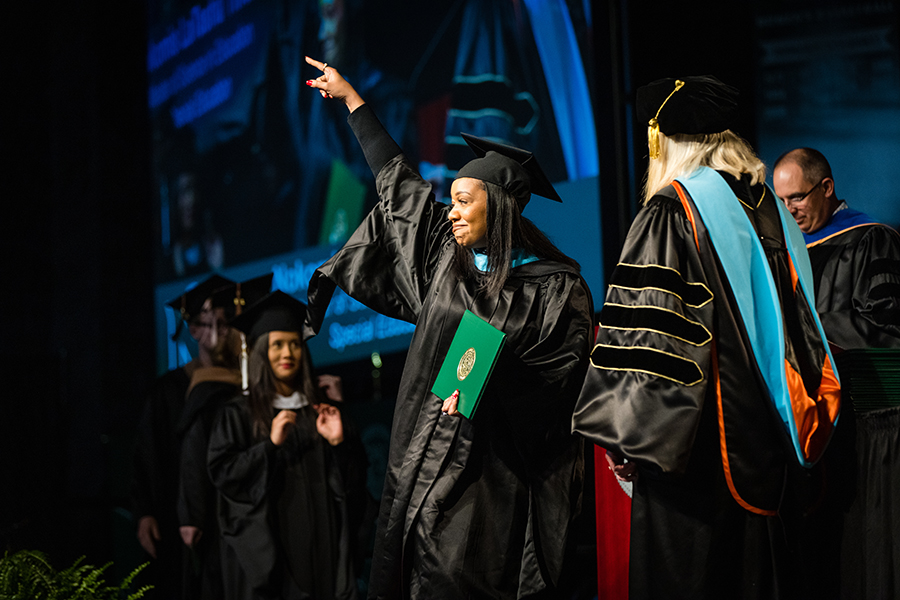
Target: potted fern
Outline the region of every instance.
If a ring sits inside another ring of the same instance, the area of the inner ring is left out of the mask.
[[[124,596],[136,575],[145,567],[146,563],[136,568],[118,585],[108,585],[102,576],[112,563],[99,567],[83,564],[84,557],[79,558],[72,566],[58,571],[50,564],[46,556],[38,551],[22,550],[11,554],[7,552],[0,561],[0,600],[120,600],[124,597],[128,600],[138,600],[153,586],[143,586],[129,595]]]

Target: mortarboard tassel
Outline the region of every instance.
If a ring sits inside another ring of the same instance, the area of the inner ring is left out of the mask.
[[[241,332],[241,352],[240,363],[242,383],[242,390],[245,395],[249,388],[248,376],[248,353],[245,333]],[[236,294],[234,299],[235,309],[235,316],[240,315],[246,302],[241,295],[241,283],[236,283]]]
[[[680,80],[676,80],[675,84],[675,88],[663,102],[660,106],[655,116],[648,123],[650,129],[648,133],[649,159],[658,159],[660,155],[659,128],[658,118],[662,109],[675,92],[681,89],[684,85],[684,81]]]
[[[247,394],[248,386],[248,355],[246,337],[244,333],[241,333],[241,354],[240,361],[241,365],[242,391]]]

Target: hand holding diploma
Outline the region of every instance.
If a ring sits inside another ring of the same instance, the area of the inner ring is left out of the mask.
[[[442,414],[458,417],[462,414],[458,410],[459,390],[455,390],[451,396],[444,400],[442,407]]]

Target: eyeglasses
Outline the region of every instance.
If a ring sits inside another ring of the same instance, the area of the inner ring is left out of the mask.
[[[816,188],[824,182],[824,178],[805,193],[798,197],[786,198],[784,200],[785,205],[789,207],[793,205],[799,204],[803,202]]]

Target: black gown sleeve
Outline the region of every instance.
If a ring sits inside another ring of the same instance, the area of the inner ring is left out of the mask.
[[[516,439],[519,450],[536,471],[542,471],[571,445],[571,415],[588,366],[587,358],[592,338],[593,303],[589,290],[581,277],[569,274],[560,274],[558,278],[546,283],[546,296],[540,316],[540,331],[533,344],[526,348],[503,350],[489,384],[492,398],[485,400],[499,402]]]
[[[573,419],[574,430],[600,446],[663,473],[681,473],[687,468],[700,419],[709,379],[713,324],[713,297],[700,262],[691,227],[680,204],[671,198],[656,196],[640,211],[629,232],[618,264],[611,277],[588,372]]]
[[[485,398],[483,402],[498,401],[505,418],[480,423],[476,414],[475,428],[486,426],[493,429],[484,436],[500,441],[507,433],[521,458],[535,517],[531,524],[537,554],[549,573],[559,574],[562,569],[567,531],[573,514],[579,510],[583,483],[583,441],[572,434],[571,423],[573,411],[588,365],[588,355],[592,334],[593,307],[589,290],[581,277],[561,273],[558,280],[549,282],[538,338],[535,343],[517,356],[504,352],[488,386],[498,390],[493,398]]]
[[[177,449],[179,442],[176,431],[176,426],[182,410],[189,379],[182,369],[176,369],[160,377],[149,391],[136,435],[132,478],[129,492],[134,516],[136,520],[152,514],[156,519],[174,518],[177,489]]]
[[[194,526],[203,530],[207,529],[208,519],[214,518],[213,509],[208,503],[213,487],[208,474],[207,465],[207,450],[209,433],[203,419],[194,420],[186,432],[182,442],[178,507],[178,526]]]
[[[225,406],[210,436],[207,457],[210,478],[222,496],[229,500],[257,507],[265,498],[269,480],[275,467],[277,447],[267,438],[262,441],[256,441],[252,438],[247,411],[240,406],[236,401]]]
[[[372,172],[376,177],[391,159],[402,153],[401,149],[386,131],[369,105],[365,104],[348,116],[348,122],[357,138]]]
[[[369,538],[370,529],[364,521],[370,514],[374,500],[369,493],[367,485],[368,458],[357,427],[342,414],[345,435],[342,443],[332,447],[336,463],[340,473],[347,505],[348,536],[355,568],[357,573],[361,572]]]
[[[452,240],[446,205],[435,200],[429,183],[422,179],[381,125],[367,104],[350,114],[350,123],[362,146],[368,163],[376,174],[376,185],[380,200],[347,242],[335,255],[314,273],[308,288],[309,307],[305,337],[318,333],[335,287],[339,286],[349,295],[379,313],[412,323],[416,322],[433,272],[441,256],[441,249]]]
[[[157,513],[154,507],[154,489],[159,489],[159,472],[157,465],[160,452],[158,444],[161,440],[154,433],[156,428],[155,400],[151,393],[144,409],[138,426],[132,470],[133,471],[130,492],[132,511],[136,520]]]
[[[242,398],[225,405],[211,432],[207,456],[209,475],[218,492],[218,523],[222,541],[229,549],[231,553],[223,553],[223,572],[237,570],[244,575],[241,579],[249,590],[266,590],[272,585],[273,575],[279,567],[278,544],[270,527],[271,509],[268,501],[270,482],[276,469],[277,447],[267,438],[263,441],[254,440],[251,430],[249,414]]]
[[[842,269],[852,269],[853,280],[828,282],[825,287],[831,287],[830,293],[837,297],[849,294],[848,302],[840,301],[823,308],[819,301],[819,316],[829,341],[843,348],[900,348],[900,237],[896,232],[885,226],[868,227],[866,233],[838,259],[850,263]],[[832,289],[839,286],[845,289]]]

